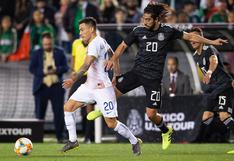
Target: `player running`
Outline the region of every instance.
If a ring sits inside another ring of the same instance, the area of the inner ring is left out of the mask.
[[[116,77],[116,93],[117,97],[118,97],[140,86],[143,86],[146,93],[146,112],[149,119],[161,130],[162,134],[162,149],[164,150],[168,148],[171,143],[171,136],[173,132],[172,127],[167,127],[163,120],[162,116],[158,115],[158,109],[160,109],[161,103],[161,84],[163,72],[164,65],[167,53],[169,43],[173,40],[178,39],[182,39],[195,42],[200,42],[206,44],[217,45],[221,45],[226,42],[226,40],[218,39],[214,40],[210,40],[202,37],[196,34],[183,32],[159,22],[164,18],[168,11],[168,6],[164,4],[158,3],[153,4],[148,4],[144,10],[143,19],[143,26],[139,26],[133,29],[133,30],[123,41],[118,47],[115,52],[111,59],[108,61],[106,66],[107,70],[113,68],[114,64],[119,58],[123,53],[127,47],[131,46],[134,43],[138,43],[139,49],[135,59],[135,64],[132,70],[120,76]],[[92,111],[88,116],[89,119],[94,119],[102,114],[98,111]]]
[[[234,131],[234,121],[231,115],[233,111],[233,103],[234,93],[232,85],[232,77],[225,72],[223,65],[220,59],[219,54],[216,48],[212,46],[207,46],[202,43],[191,42],[191,46],[196,50],[193,56],[195,61],[201,70],[204,76],[203,83],[206,84],[206,89],[204,92],[203,100],[202,102],[206,112],[203,113],[201,130],[205,132],[207,127],[215,127],[211,125],[215,123],[213,120],[215,111],[219,114],[219,118],[226,127]],[[203,31],[199,28],[193,28],[191,33],[203,36]]]
[[[73,95],[69,99],[64,106],[65,122],[69,135],[69,140],[67,144],[63,147],[61,151],[64,152],[75,148],[79,146],[77,139],[76,129],[75,114],[75,110],[86,105],[87,104],[96,102],[101,111],[108,126],[110,128],[129,140],[132,145],[132,150],[135,155],[141,155],[141,150],[140,146],[141,140],[136,138],[131,132],[124,124],[117,120],[117,104],[114,89],[111,82],[105,69],[104,63],[108,58],[108,53],[111,52],[113,53],[110,47],[104,39],[96,35],[96,23],[95,19],[89,17],[84,19],[79,22],[80,36],[85,42],[88,42],[87,53],[84,64],[81,67],[79,71],[75,80],[71,79],[66,79],[63,83],[63,87],[67,89],[71,87],[73,83],[81,78],[86,71],[87,73],[87,81],[79,87]]]

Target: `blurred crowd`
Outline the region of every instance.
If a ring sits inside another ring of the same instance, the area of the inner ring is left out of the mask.
[[[0,62],[5,62],[8,55],[15,52],[20,41],[26,30],[30,33],[30,51],[41,47],[41,38],[43,33],[48,32],[53,36],[56,43],[64,47],[69,54],[71,51],[71,42],[75,39],[79,37],[79,29],[77,24],[82,18],[90,16],[95,17],[98,23],[115,23],[119,24],[130,23],[140,23],[144,7],[152,0],[0,0],[0,16],[1,20],[0,33]],[[165,3],[170,6],[170,11],[164,21],[168,23],[204,23],[208,22],[213,23],[234,23],[234,0],[174,0],[156,0],[154,1]]]

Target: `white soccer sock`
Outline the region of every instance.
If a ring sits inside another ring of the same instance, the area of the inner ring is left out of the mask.
[[[136,144],[138,140],[137,139],[132,133],[127,126],[122,123],[118,121],[116,127],[115,126],[114,131],[118,132],[119,134],[125,138],[129,139],[130,143],[132,144]]]
[[[69,135],[69,141],[74,142],[77,140],[76,127],[75,117],[75,113],[73,112],[64,112],[65,117],[65,121],[66,127],[68,131]]]

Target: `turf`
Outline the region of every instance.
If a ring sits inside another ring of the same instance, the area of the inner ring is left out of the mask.
[[[131,150],[131,146],[128,144],[81,144],[79,149],[68,152],[64,154],[59,153],[58,151],[62,146],[61,144],[46,143],[42,144],[34,144],[33,152],[28,156],[18,157],[13,150],[14,144],[0,144],[0,161],[132,161],[130,160],[137,161],[234,161],[234,154],[225,154],[229,150],[234,150],[234,144],[174,144],[166,151],[161,150],[161,144],[143,144],[142,149],[142,155],[137,157],[132,155]]]

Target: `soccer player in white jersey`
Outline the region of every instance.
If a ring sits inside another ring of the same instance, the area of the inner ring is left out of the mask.
[[[128,128],[124,124],[117,120],[117,104],[114,89],[106,71],[105,70],[105,63],[108,59],[108,53],[113,52],[107,42],[101,37],[96,35],[96,22],[94,18],[88,17],[79,22],[80,36],[82,40],[88,43],[87,52],[86,58],[84,63],[81,67],[77,74],[76,79],[68,79],[64,80],[63,84],[63,88],[70,88],[74,82],[78,80],[82,77],[85,72],[87,72],[87,81],[79,87],[64,105],[65,122],[69,135],[69,140],[67,144],[63,147],[61,151],[64,152],[75,148],[79,146],[77,139],[76,129],[75,114],[75,110],[87,104],[91,103],[96,102],[102,113],[106,122],[108,127],[112,129],[118,133],[122,136],[129,140],[132,145],[133,154],[137,155],[141,155],[141,150],[140,146],[141,140],[135,137]],[[117,69],[114,71],[117,72]]]

